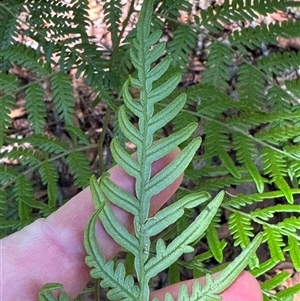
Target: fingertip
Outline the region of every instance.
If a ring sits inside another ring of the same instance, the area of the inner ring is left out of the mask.
[[[223,301],[261,301],[264,299],[263,298],[260,286],[258,282],[254,276],[250,273],[246,271],[243,271],[230,287],[225,290],[221,295],[223,297]]]

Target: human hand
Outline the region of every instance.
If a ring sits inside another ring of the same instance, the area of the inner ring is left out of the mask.
[[[85,286],[90,278],[90,270],[85,264],[86,253],[83,244],[84,229],[94,210],[91,194],[88,187],[55,212],[45,219],[40,219],[20,231],[1,240],[0,295],[0,301],[35,301],[42,286],[47,283],[61,283],[71,298],[75,298]],[[247,272],[243,272],[232,285],[221,294],[223,301],[261,301],[262,297],[258,283],[252,275]],[[113,258],[121,249],[106,232],[99,221],[96,227],[97,238],[101,246],[105,246],[102,251],[107,260]],[[183,176],[180,176],[177,180],[163,191],[152,198],[150,211],[153,215],[173,194],[179,186]],[[110,170],[111,179],[118,185],[129,192],[134,194],[134,179],[126,174],[120,167],[116,166]],[[112,204],[115,214],[122,224],[132,231],[133,229],[132,223],[133,219],[131,215]],[[158,172],[172,161],[180,151],[177,149],[153,164],[153,175]],[[151,297],[163,300],[166,293],[169,292],[176,298],[179,288],[182,283],[178,283],[152,293]],[[195,280],[184,281],[190,289]],[[199,280],[203,283],[204,279]]]

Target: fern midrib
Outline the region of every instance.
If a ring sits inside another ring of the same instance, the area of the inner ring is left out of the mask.
[[[148,248],[149,238],[144,232],[144,225],[149,215],[150,201],[150,197],[148,200],[146,197],[146,192],[145,187],[150,178],[148,175],[152,168],[151,164],[147,164],[148,162],[146,157],[147,145],[147,137],[149,136],[148,125],[149,121],[148,116],[148,111],[147,78],[147,70],[146,60],[147,54],[145,50],[146,47],[145,42],[145,37],[143,34],[143,39],[139,40],[141,49],[140,56],[143,62],[141,78],[143,79],[142,84],[142,90],[140,91],[141,98],[141,104],[143,107],[143,114],[142,127],[139,127],[142,129],[142,133],[141,137],[146,138],[141,141],[141,151],[138,151],[138,160],[140,164],[140,186],[135,188],[142,193],[139,194],[139,229],[141,230],[136,233],[139,241],[139,266],[140,270],[137,271],[139,275],[139,279],[140,291],[139,300],[149,300],[149,290],[147,281],[145,275],[145,271],[144,267],[148,256]],[[145,24],[146,27],[149,24]]]

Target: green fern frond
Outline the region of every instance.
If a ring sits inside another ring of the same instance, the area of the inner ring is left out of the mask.
[[[67,158],[67,162],[69,165],[71,172],[75,179],[75,185],[79,187],[86,188],[89,184],[89,178],[90,178],[92,174],[87,157],[81,152],[77,151],[74,150]]]
[[[300,293],[300,284],[297,284],[293,286],[285,289],[279,292],[275,295],[277,299],[276,301],[293,301],[295,296]]]
[[[17,176],[17,173],[15,169],[11,166],[0,165],[0,173],[1,175],[0,180],[0,184],[1,186],[5,185],[5,184],[13,179]]]
[[[293,195],[290,188],[288,184],[284,178],[287,174],[287,169],[286,160],[283,156],[283,155],[269,148],[264,147],[261,154],[264,168],[264,172],[269,175],[270,175],[271,179],[284,194],[286,198],[289,203],[293,203],[294,201]]]
[[[48,136],[40,134],[34,134],[26,139],[26,141],[36,148],[48,153],[60,154],[64,152],[68,149],[68,144],[62,141],[55,137]]]
[[[244,135],[236,131],[233,135],[233,139],[234,147],[236,151],[237,160],[241,163],[245,164],[245,166],[252,177],[256,185],[258,192],[262,193],[264,190],[264,182],[261,176],[257,167],[254,162],[254,160],[257,156],[257,151],[254,144],[252,140],[249,139]]]
[[[291,68],[295,68],[295,69],[299,68],[300,63],[299,62],[300,56],[300,52],[290,51],[284,51],[283,53],[277,52],[273,54],[269,54],[268,56],[264,56],[263,58],[258,60],[257,63],[258,68],[267,74],[267,75],[272,76],[272,74],[277,74]]]
[[[276,112],[291,113],[292,109],[293,97],[281,88],[281,87],[277,86],[273,86],[268,90],[267,94],[267,98],[268,108],[270,112]]]
[[[195,116],[191,115],[187,112],[180,112],[180,113],[176,115],[176,116],[172,121],[173,126],[173,130],[176,131],[180,130],[184,128],[189,124],[192,122],[198,122],[198,118]]]
[[[221,213],[222,212],[218,211],[212,220],[206,231],[206,236],[209,248],[215,259],[220,263],[223,261],[222,240],[221,242],[218,236],[217,229],[218,228],[220,227]]]
[[[7,96],[0,97],[0,148],[3,146],[5,134],[7,131],[10,125],[11,118],[10,116],[10,112],[13,107],[15,103],[15,98],[9,95],[5,95]]]
[[[71,125],[67,125],[66,127],[65,125],[65,129],[71,137],[74,145],[78,144],[77,143],[77,139],[79,144],[88,145],[89,145],[89,141],[87,135],[79,128],[75,126]]]
[[[256,133],[255,132],[255,137],[261,140],[262,141],[266,141],[272,144],[276,145],[281,146],[285,143],[288,143],[289,141],[299,137],[299,132],[300,128],[296,127],[294,125],[290,126],[284,126],[276,128],[272,128],[268,130],[262,130]]]
[[[162,15],[163,17],[167,17],[171,18],[176,19],[179,17],[180,17],[180,11],[187,12],[189,12],[192,6],[192,4],[187,0],[166,0],[165,2],[164,0],[158,10],[159,15]]]
[[[217,88],[219,88],[225,92],[228,87],[228,82],[230,78],[230,70],[229,66],[231,65],[231,58],[232,54],[228,46],[221,43],[212,43],[208,48],[209,53],[208,54],[208,58],[206,64],[205,63],[206,70],[204,70],[202,80],[202,84],[210,84]]]
[[[299,229],[300,225],[300,218],[295,216],[292,216],[292,217],[284,219],[282,222],[277,223],[277,225],[278,229],[287,235],[289,235],[293,236],[293,232],[294,233]]]
[[[216,123],[206,123],[205,126],[204,131],[206,135],[205,144],[206,154],[212,156],[218,156],[224,165],[233,176],[239,179],[241,176],[239,171],[236,167],[232,159],[228,154],[230,147],[228,137],[227,129]]]
[[[0,74],[0,92],[1,90],[4,94],[9,93],[10,93],[13,91],[18,88],[19,84],[18,78],[14,76],[9,74],[1,73]]]
[[[63,285],[56,283],[48,283],[44,285],[43,285],[40,291],[39,290],[38,299],[40,301],[70,301],[70,300],[66,292],[63,291]],[[59,294],[59,297],[57,297],[57,294]]]
[[[252,178],[250,177],[243,177],[239,179],[232,176],[222,176],[224,177],[219,177],[208,179],[201,183],[200,184],[200,185],[196,187],[197,191],[220,191],[218,190],[223,189],[226,187],[230,187],[233,185],[237,185],[244,182],[253,182]]]
[[[6,197],[7,199],[6,191],[4,189],[0,189],[0,219],[3,218],[4,214],[6,210],[7,206]]]
[[[66,124],[72,124],[74,115],[74,104],[75,106],[74,98],[74,94],[71,80],[69,75],[62,72],[57,72],[51,79],[52,89],[54,105],[61,119],[64,120]]]
[[[30,47],[28,47],[22,44],[15,44],[15,45],[8,48],[2,51],[1,49],[0,54],[0,56],[2,56],[4,60],[10,61],[22,66],[35,73],[36,75],[45,76],[45,77],[50,75],[50,67],[43,63],[43,61],[40,56],[38,56],[34,50]]]
[[[247,51],[246,47],[251,50],[252,50],[257,47],[261,47],[262,44],[266,44],[268,43],[276,45],[277,41],[275,33],[272,33],[269,28],[266,24],[262,23],[260,26],[244,28],[241,29],[241,31],[235,31],[229,36],[229,40],[232,45],[233,46],[237,47],[242,53],[247,54],[248,50]]]
[[[241,0],[235,1],[225,0],[222,5],[209,6],[207,10],[200,10],[201,23],[199,23],[213,33],[217,33],[224,29],[223,23],[229,25],[233,22],[243,21],[255,21],[258,17],[260,15],[266,16],[268,14],[273,13],[279,10],[285,11],[289,5],[289,3],[282,1],[262,0],[264,1],[253,1],[250,6],[249,3]],[[290,6],[299,6],[294,1]]]
[[[276,229],[270,227],[266,225],[264,225],[264,238],[267,242],[269,249],[271,258],[275,261],[283,261],[285,258],[282,250],[281,247],[285,246],[281,233]]]
[[[259,208],[254,211],[251,212],[251,215],[255,217],[259,217],[259,218],[264,220],[268,220],[273,217],[275,213],[283,212],[296,213],[296,212],[300,213],[300,209],[298,205],[290,204],[279,204],[274,206],[270,206],[267,208],[261,209]]]
[[[39,84],[33,83],[26,90],[26,109],[28,113],[28,117],[31,124],[34,130],[34,132],[40,134],[42,131],[45,124],[46,112],[46,107],[44,101],[44,90]]]
[[[119,0],[113,0],[111,1],[107,1],[105,2],[103,7],[104,11],[104,20],[106,21],[107,27],[111,35],[112,44],[114,48],[118,47],[119,31],[120,21],[120,17],[122,13],[122,6]]]
[[[288,243],[286,247],[285,246],[284,251],[289,252],[290,258],[296,271],[299,272],[300,270],[300,259],[299,255],[300,251],[300,241],[295,238],[291,236],[289,236],[288,239]]]
[[[18,214],[21,220],[29,220],[30,218],[30,206],[28,205],[33,199],[33,188],[29,180],[24,177],[26,176],[22,175],[16,179],[15,185],[13,190],[15,198],[18,203]]]
[[[253,226],[251,224],[251,219],[245,216],[238,212],[234,212],[230,214],[230,215],[228,223],[230,232],[233,236],[234,242],[234,246],[239,246],[244,250],[250,243],[250,237],[254,236],[253,232],[254,230]],[[256,257],[252,257],[250,262],[249,263],[250,268],[252,269],[259,266],[259,261],[257,257],[255,256]]]
[[[243,64],[238,70],[238,77],[237,90],[239,97],[240,101],[244,102],[253,108],[259,108],[261,104],[265,98],[264,78],[261,72],[251,65]]]
[[[17,5],[14,7],[6,8],[4,4],[4,8],[3,5],[0,10],[0,18],[2,26],[1,25],[0,34],[1,38],[0,45],[0,49],[6,49],[12,45],[15,42],[18,35],[18,28],[17,15],[19,10],[19,6]]]
[[[42,181],[44,185],[47,185],[48,205],[49,207],[54,209],[58,195],[57,182],[59,176],[55,165],[52,162],[46,161],[40,166],[39,171]]]
[[[14,147],[13,149],[8,152],[3,152],[3,157],[6,157],[12,160],[15,160],[21,163],[22,165],[27,166],[35,166],[37,165],[46,158],[45,154],[39,151],[31,149],[20,147]]]
[[[243,248],[247,247],[249,245],[250,241],[250,237],[254,236],[253,232],[254,228],[251,224],[251,219],[245,216],[238,212],[233,212],[235,213],[230,214],[229,221],[228,221],[230,233],[232,234],[235,241],[234,242],[234,246],[240,245],[242,249]]]
[[[194,48],[196,40],[196,34],[194,30],[189,26],[185,25],[180,25],[174,32],[174,36],[172,41],[168,45],[167,51],[169,55],[173,58],[172,65],[176,67],[180,67],[180,71],[183,72],[187,69],[188,65],[189,57],[193,48]]]

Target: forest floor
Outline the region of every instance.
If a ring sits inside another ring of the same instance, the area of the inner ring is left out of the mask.
[[[87,86],[82,78],[76,78],[71,74],[74,86],[76,108],[76,117],[74,120],[74,124],[79,126],[89,137],[91,143],[97,143],[102,127],[106,113],[106,105],[102,102],[92,109],[91,106],[97,95]],[[199,35],[197,45],[191,55],[188,71],[184,76],[182,80],[183,85],[190,86],[200,82],[202,72],[205,68],[204,63],[208,46],[211,42],[207,37]],[[105,25],[102,6],[94,0],[90,0],[90,8],[89,12],[91,23],[87,33],[94,36],[93,42],[105,49],[111,49],[112,45],[109,34]],[[23,137],[29,135],[31,131],[25,107],[25,97],[23,91],[17,95],[16,107],[11,111],[12,123],[12,128],[11,135],[15,137]],[[261,17],[256,20],[254,24],[242,24],[234,23],[227,27],[226,30],[238,30],[243,26],[258,26],[263,23],[268,24],[274,22],[281,22],[293,18],[300,18],[300,12],[295,11],[283,12],[279,11],[266,17]],[[287,40],[279,38],[277,45],[263,45],[260,51],[251,53],[253,62],[261,56],[285,48],[300,49],[300,33],[298,38]],[[73,184],[71,175],[64,162],[61,162],[60,187],[60,192],[63,199],[69,199],[79,191]],[[293,276],[283,283],[282,289],[291,287],[300,282],[300,274],[295,271],[292,264],[288,261],[286,261],[277,266],[269,275],[264,275],[265,279],[269,278],[273,275],[281,272],[286,271]],[[51,135],[55,135],[68,142],[69,138],[60,126],[59,122],[51,110],[48,110],[47,125],[45,132]],[[10,71],[19,77],[25,85],[35,80],[34,76],[26,70],[16,66]],[[98,154],[96,148],[87,153],[90,163],[95,171],[98,167]],[[219,230],[219,235],[230,243],[228,230],[228,226],[225,222]],[[198,9],[204,9],[214,1],[199,1],[198,6],[193,7],[195,14]],[[287,77],[291,78],[300,76],[295,71],[284,73],[283,78],[277,78],[278,82],[283,82]],[[157,287],[163,286],[165,282],[166,274],[161,273],[155,281]],[[51,102],[51,94],[50,87],[45,84],[45,103]],[[109,130],[108,132],[111,137],[107,137],[106,152],[106,163],[110,160],[108,143],[113,134]],[[136,16],[133,16],[125,33],[130,31],[136,22]],[[20,36],[20,40],[26,44],[34,46],[34,41],[28,39]],[[226,39],[226,32],[220,34],[216,38],[221,41]],[[47,191],[38,191],[38,199],[47,195]],[[128,8],[128,2],[123,0],[124,17]],[[82,300],[93,300],[90,293],[86,293]],[[188,16],[182,14],[180,21],[191,21]],[[171,39],[172,33],[165,33],[167,39]],[[300,296],[295,296],[294,301],[300,301]],[[3,162],[7,164],[14,164],[14,162]],[[100,300],[106,300],[104,296]],[[224,262],[228,259],[224,257]],[[94,284],[90,283],[90,287]]]

